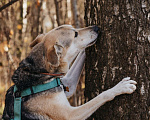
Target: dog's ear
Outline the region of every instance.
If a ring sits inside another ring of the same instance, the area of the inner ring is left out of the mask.
[[[63,50],[63,46],[56,43],[56,44],[49,49],[47,53],[47,56],[48,62],[52,63],[50,64],[56,67],[59,66],[59,61]]]
[[[39,35],[35,38],[35,39],[30,45],[31,48],[35,47],[34,46],[42,41],[44,36],[45,36],[45,34],[41,34]]]

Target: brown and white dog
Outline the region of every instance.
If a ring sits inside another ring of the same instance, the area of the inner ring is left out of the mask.
[[[21,91],[29,87],[47,82],[53,80],[52,76],[43,74],[42,73],[64,74],[61,80],[64,86],[69,86],[69,92],[65,91],[61,85],[59,86],[43,92],[28,96],[29,97],[22,98],[22,116],[22,120],[33,120],[37,119],[42,120],[84,120],[90,116],[93,113],[101,106],[105,103],[115,98],[115,96],[122,94],[129,94],[133,93],[136,89],[136,84],[137,84],[134,80],[130,80],[130,77],[125,78],[114,87],[100,94],[96,97],[90,101],[80,106],[76,107],[72,107],[66,98],[72,96],[76,89],[81,72],[84,64],[85,56],[85,51],[84,53],[85,48],[94,44],[98,35],[99,29],[97,26],[92,26],[80,29],[76,29],[69,25],[63,25],[52,30],[45,34],[39,35],[31,44],[32,50],[28,57],[23,60],[20,64],[18,68],[14,73],[12,79],[17,87]],[[13,116],[13,85],[8,91],[6,97],[5,109],[3,115],[3,120],[11,119]],[[71,65],[74,60],[73,66]]]

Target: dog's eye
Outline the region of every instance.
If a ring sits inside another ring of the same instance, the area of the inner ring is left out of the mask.
[[[78,32],[75,32],[75,37],[79,36],[78,35]]]

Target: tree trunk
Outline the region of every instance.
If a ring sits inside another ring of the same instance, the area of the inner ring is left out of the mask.
[[[54,0],[56,12],[56,19],[58,26],[62,25],[60,23],[60,19],[59,15],[60,17],[59,10],[58,1],[56,0]]]
[[[138,83],[137,86],[137,90],[131,95],[121,95],[117,97],[112,101],[107,103],[98,109],[89,119],[90,120],[149,120],[150,118],[150,58],[150,8],[150,4],[148,0],[143,1],[139,0],[122,0],[118,1],[112,0],[113,1],[105,0],[86,0],[85,5],[85,22],[87,27],[94,24],[99,25],[102,31],[98,38],[96,45],[91,47],[86,50],[87,54],[86,64],[85,68],[86,72],[85,85],[85,96],[86,102],[90,100],[96,96],[103,91],[108,89],[112,87],[118,83],[122,78],[129,76]]]
[[[31,4],[32,2],[31,11],[31,16],[30,20],[32,25],[31,34],[33,38],[33,41],[35,39],[40,32],[39,30],[40,22],[40,15],[42,3],[44,1],[40,1],[38,0],[36,1],[32,1]]]
[[[77,0],[71,0],[71,8],[72,14],[73,26],[74,24],[75,28],[79,28],[80,27],[79,24],[78,16],[77,11],[78,13],[77,8]]]
[[[20,18],[18,22],[21,27],[17,30],[19,30],[19,34],[18,38],[21,42],[22,38],[22,33],[23,19],[23,1],[19,1],[20,3],[20,8],[19,6],[20,12]]]

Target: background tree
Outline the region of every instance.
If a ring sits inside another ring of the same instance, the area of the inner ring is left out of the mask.
[[[86,70],[85,87],[85,96],[86,102],[93,98],[103,91],[108,89],[112,87],[118,83],[122,78],[129,76],[137,82],[137,90],[131,95],[122,95],[117,97],[112,101],[107,103],[95,112],[89,119],[90,120],[149,120],[150,118],[150,0],[118,0],[120,1],[112,0],[86,0],[85,5],[85,21],[87,26],[95,24],[100,26],[101,30],[101,34],[98,38],[96,45],[93,46],[86,50],[87,56],[85,70]]]
[[[72,14],[73,18],[72,16],[73,20],[73,25],[77,28],[81,27],[79,25],[78,15],[77,6],[77,1],[75,0],[71,0],[71,8]]]

